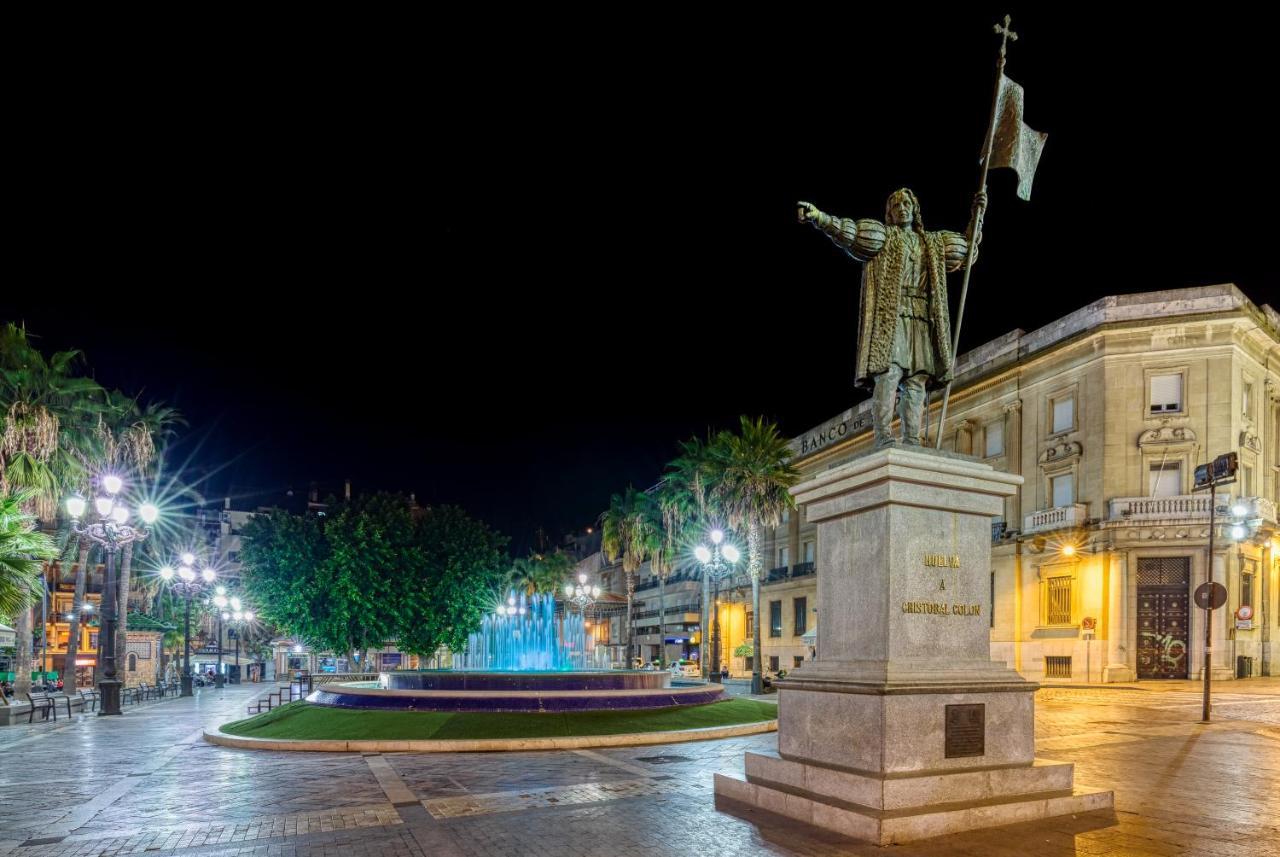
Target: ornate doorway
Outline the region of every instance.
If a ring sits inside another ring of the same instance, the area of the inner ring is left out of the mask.
[[[1190,557],[1151,557],[1137,559],[1137,654],[1137,678],[1142,679],[1188,679],[1190,568]]]

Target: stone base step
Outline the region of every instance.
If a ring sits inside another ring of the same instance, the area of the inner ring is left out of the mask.
[[[965,831],[1025,822],[1063,815],[1114,809],[1113,792],[1077,787],[1069,792],[1055,792],[940,804],[900,810],[879,810],[814,794],[799,794],[748,781],[743,776],[716,773],[715,791],[718,808],[731,809],[735,804],[778,814],[877,845],[897,844]]]

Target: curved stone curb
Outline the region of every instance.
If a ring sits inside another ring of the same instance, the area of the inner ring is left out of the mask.
[[[255,738],[230,735],[218,729],[204,731],[203,737],[208,743],[243,749],[289,751],[336,752],[480,752],[546,750],[568,750],[607,747],[657,745],[743,736],[777,731],[777,719],[754,723],[661,732],[629,733],[611,735],[505,739],[335,740],[308,740]]]

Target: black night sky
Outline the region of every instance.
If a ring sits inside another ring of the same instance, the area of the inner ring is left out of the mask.
[[[616,490],[652,484],[680,438],[733,424],[739,414],[767,414],[793,436],[860,400],[851,383],[858,267],[794,215],[797,198],[839,215],[881,218],[887,194],[905,184],[918,193],[927,227],[963,230],[976,186],[998,43],[990,27],[1008,11],[1021,38],[1011,46],[1007,74],[1027,89],[1027,123],[1050,134],[1029,204],[1015,198],[1012,172],[994,171],[982,255],[973,276],[961,351],[1018,327],[1031,330],[1106,294],[1235,282],[1256,302],[1280,303],[1274,257],[1276,71],[1270,26],[1242,11],[1136,13],[978,5],[942,13],[902,4],[898,13],[833,15],[828,3],[792,20],[767,9],[712,19],[648,7],[614,21],[587,12],[564,18],[462,23],[434,19],[279,26],[201,47],[176,41],[115,52],[111,64],[56,73],[21,96],[22,205],[13,205],[0,318],[24,321],[46,348],[82,347],[100,382],[177,404],[191,422],[176,449],[213,497],[353,480],[357,490],[415,490],[420,502],[458,502],[528,547],[539,524],[552,535],[590,524]]]

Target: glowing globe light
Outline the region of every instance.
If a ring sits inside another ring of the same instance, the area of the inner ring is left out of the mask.
[[[219,596],[225,596],[227,590],[225,586],[220,585],[215,588],[215,594]]]
[[[111,516],[115,502],[110,497],[97,497],[94,502],[95,508],[98,514],[102,517],[106,518]]]
[[[211,568],[206,567],[201,571],[201,576],[206,583],[212,583],[216,578],[216,572]]]
[[[229,620],[231,617],[230,613],[224,612],[221,614],[221,618],[224,622],[225,621]]]
[[[193,554],[189,552],[185,552],[180,557],[184,565],[191,566],[195,565],[195,558]]]
[[[705,564],[711,562],[711,552],[705,545],[699,545],[695,550],[695,556],[699,562]]]
[[[233,619],[238,622],[243,620],[244,615],[241,611],[237,610],[232,615]]]
[[[241,600],[237,597],[232,596],[229,600],[232,608],[237,611],[241,610],[242,604]]]
[[[184,582],[189,583],[193,582],[196,578],[196,574],[194,570],[188,566],[183,565],[178,570],[178,575]]]
[[[729,563],[735,563],[739,561],[740,557],[740,553],[736,547],[732,545],[726,545],[722,550],[722,554]]]
[[[1074,555],[1076,551],[1074,546],[1069,544],[1062,547],[1061,552],[1063,556],[1070,557]]]
[[[246,611],[244,614],[245,620],[250,622],[254,621],[255,617],[255,613],[252,611]]]
[[[1236,524],[1231,529],[1231,537],[1236,540],[1240,540],[1244,539],[1246,535],[1245,526]]]
[[[148,502],[141,505],[138,510],[138,514],[145,524],[149,525],[153,523],[157,520],[159,513],[158,507],[153,504]]]
[[[213,601],[216,606],[220,608],[226,607],[228,603],[227,598],[223,595],[219,594],[214,597]]]
[[[719,544],[723,541],[724,537],[723,531],[719,529],[713,529],[710,534],[710,537],[714,544]]]
[[[102,478],[102,486],[108,493],[113,495],[119,493],[123,486],[123,481],[118,475],[107,475]]]
[[[164,566],[158,572],[160,577],[167,582],[173,579],[175,572],[170,566]]]
[[[1243,503],[1237,502],[1232,508],[1232,514],[1236,517],[1244,518],[1248,514],[1249,508]]]
[[[116,523],[122,525],[128,522],[129,514],[128,507],[122,504],[113,509],[111,516]]]
[[[573,596],[575,588],[570,582],[564,586],[565,595],[569,597]]]
[[[86,502],[81,496],[71,496],[66,501],[66,507],[69,515],[74,519],[78,519],[83,516],[86,508]]]

